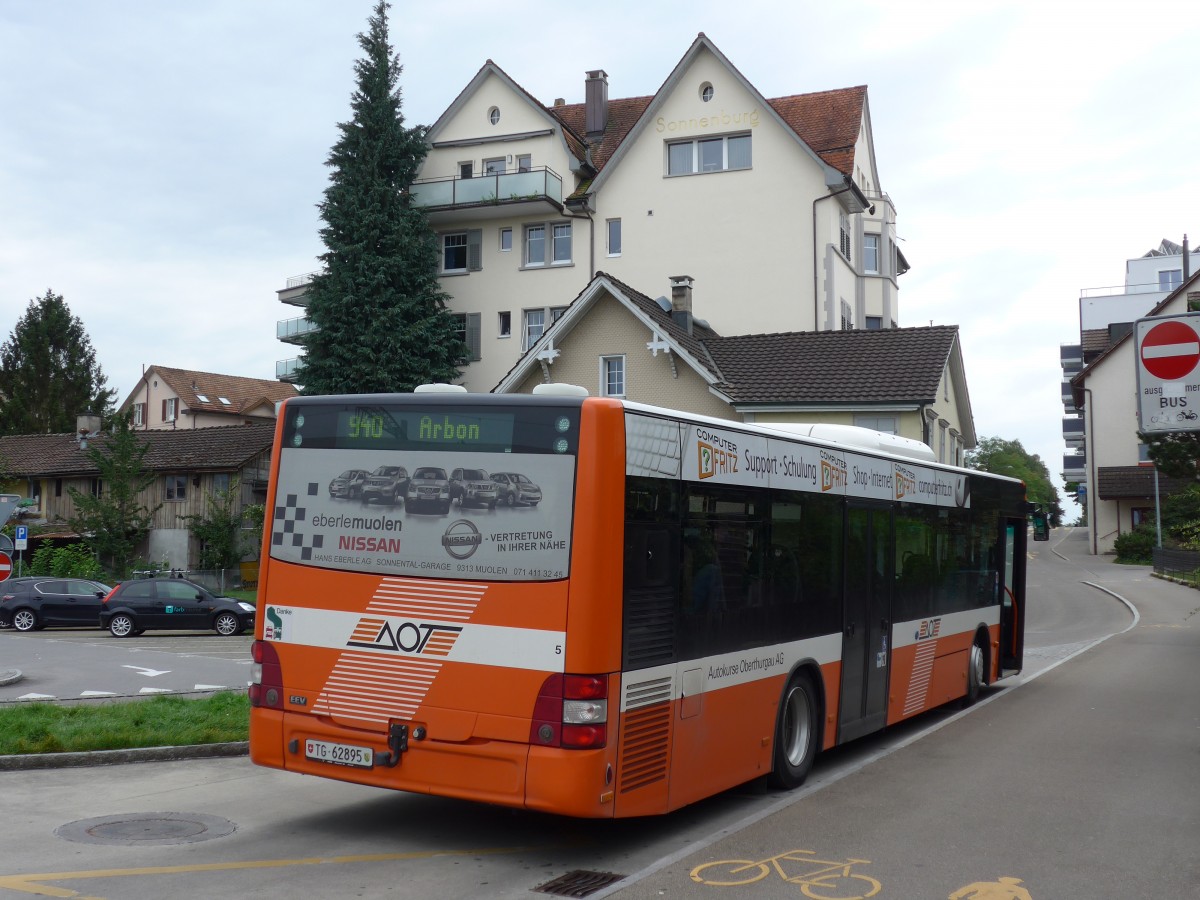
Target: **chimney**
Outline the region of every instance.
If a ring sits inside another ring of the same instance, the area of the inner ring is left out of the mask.
[[[1182,278],[1184,282],[1188,281],[1190,277],[1190,255],[1188,237],[1184,233],[1182,248]]]
[[[605,131],[608,115],[608,85],[606,72],[602,70],[594,70],[586,72],[587,76],[585,83],[585,129],[589,140],[599,138]]]
[[[694,278],[690,276],[670,276],[671,292],[671,318],[674,323],[685,330],[690,336],[693,332],[693,311],[692,298]]]

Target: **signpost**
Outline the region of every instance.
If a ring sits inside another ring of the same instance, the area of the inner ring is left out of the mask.
[[[1140,432],[1148,434],[1184,431],[1200,431],[1200,313],[1189,313],[1176,316],[1143,318],[1135,323],[1136,348],[1137,408]]]

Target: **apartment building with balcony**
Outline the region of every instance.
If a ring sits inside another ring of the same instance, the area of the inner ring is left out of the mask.
[[[1082,313],[1085,297],[1081,299],[1081,320],[1095,327],[1083,331],[1079,354],[1083,368],[1069,380],[1072,403],[1079,423],[1069,436],[1066,428],[1072,417],[1064,418],[1064,439],[1079,441],[1075,434],[1082,434],[1083,453],[1064,459],[1077,459],[1087,490],[1089,540],[1092,553],[1110,553],[1116,538],[1145,522],[1153,522],[1156,502],[1183,486],[1179,482],[1159,476],[1138,436],[1135,340],[1133,325],[1137,319],[1154,316],[1174,316],[1200,308],[1200,275],[1192,274],[1186,239],[1182,247],[1164,241],[1160,248],[1177,246],[1179,254],[1152,252],[1134,262],[1147,261],[1126,270],[1143,279],[1164,270],[1170,273],[1161,284],[1157,279],[1130,282],[1126,305],[1113,303],[1108,314],[1114,318],[1103,328],[1101,318],[1083,319]],[[1157,297],[1147,308],[1145,297]],[[1175,285],[1171,290],[1157,289],[1161,286]]]
[[[724,334],[895,328],[899,325],[898,278],[909,266],[897,244],[895,205],[879,184],[866,86],[766,99],[704,34],[700,34],[654,94],[610,99],[608,75],[602,68],[585,72],[582,103],[542,103],[489,59],[428,131],[429,152],[411,194],[425,208],[440,243],[440,278],[472,355],[462,381],[472,391],[494,388],[600,270],[641,288],[662,283],[673,272],[689,272],[705,289],[696,314]],[[302,345],[308,321],[300,315],[278,323],[280,339]],[[304,275],[278,292],[283,303],[303,305]],[[294,372],[295,360],[283,360],[276,369],[282,379]]]
[[[1079,342],[1060,345],[1060,364],[1062,371],[1062,396],[1064,407],[1062,434],[1068,451],[1063,457],[1063,477],[1088,490],[1086,439],[1086,418],[1083,411],[1076,408],[1071,382],[1082,370],[1131,332],[1135,321],[1150,314],[1167,296],[1180,287],[1191,267],[1188,240],[1185,234],[1182,245],[1166,239],[1142,256],[1126,260],[1125,285],[1083,289],[1079,299]],[[1147,463],[1146,447],[1138,445],[1138,463]]]

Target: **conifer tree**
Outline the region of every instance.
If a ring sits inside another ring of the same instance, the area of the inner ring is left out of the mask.
[[[0,433],[13,434],[74,432],[77,414],[86,412],[104,415],[112,405],[114,391],[106,387],[106,378],[96,360],[96,354],[81,320],[72,314],[63,297],[47,289],[44,296],[30,301],[25,313],[17,322],[9,338],[0,348]]]
[[[402,68],[389,43],[386,1],[379,0],[359,43],[366,55],[356,63],[357,86],[352,96],[352,119],[339,125],[340,135],[326,162],[333,171],[321,205],[324,268],[307,288],[307,315],[316,327],[305,340],[305,356],[296,375],[306,394],[410,391],[420,383],[456,381],[467,353],[455,320],[445,309],[447,296],[438,283],[438,246],[424,211],[413,204],[409,190],[426,152],[423,127],[405,127],[398,81]]]

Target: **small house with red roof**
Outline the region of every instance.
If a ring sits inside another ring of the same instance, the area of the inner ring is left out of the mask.
[[[146,369],[138,383],[120,406],[119,412],[131,412],[134,427],[140,430],[189,429],[273,422],[280,402],[299,393],[294,385],[280,381],[227,375],[153,365]]]

